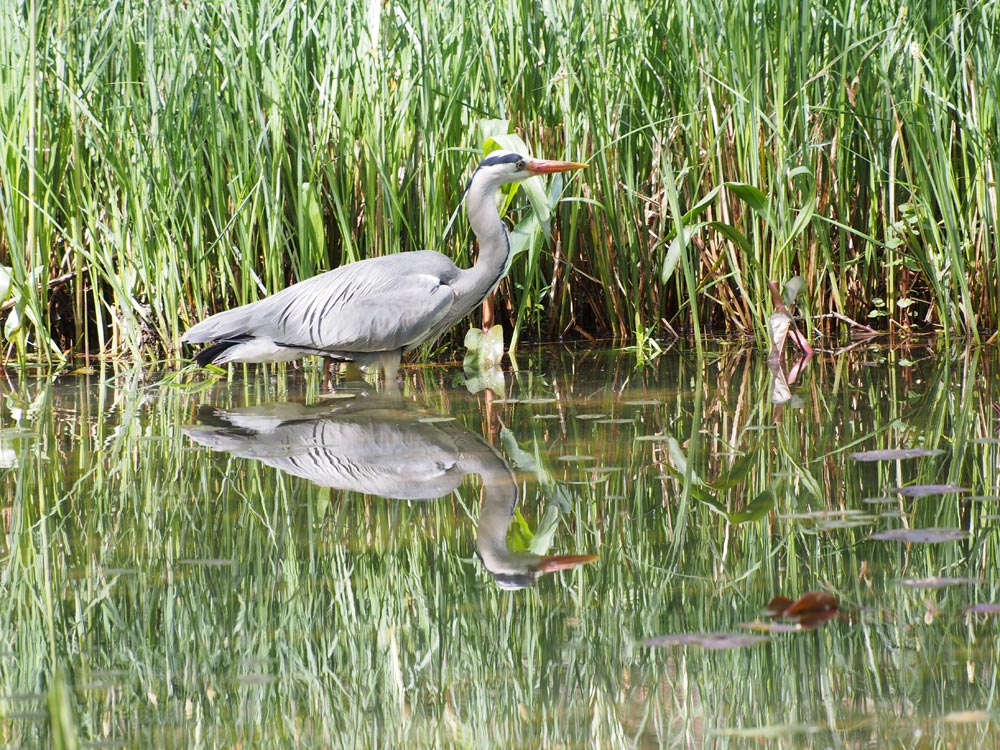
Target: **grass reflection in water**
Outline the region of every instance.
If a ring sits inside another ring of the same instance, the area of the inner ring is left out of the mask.
[[[918,365],[900,366],[891,350],[815,359],[794,387],[797,402],[772,403],[772,375],[761,355],[719,348],[705,362],[669,352],[640,370],[618,352],[543,354],[508,379],[507,392],[486,409],[484,397],[435,382],[453,378],[452,369],[411,369],[403,403],[324,401],[298,372],[272,378],[257,372],[195,393],[147,383],[137,373],[16,383],[5,395],[0,427],[3,606],[0,610],[0,708],[4,743],[25,746],[63,737],[47,717],[68,718],[81,741],[136,746],[387,746],[743,747],[764,737],[786,748],[897,741],[903,746],[995,745],[997,537],[994,529],[1000,474],[993,350],[910,360]],[[687,634],[743,633],[775,596],[797,597],[810,590],[835,595],[842,615],[809,632],[771,632],[754,647],[707,651],[695,645],[646,648],[646,639]],[[589,565],[547,576],[530,589],[506,592],[487,571],[552,553],[601,556]],[[959,529],[964,537],[929,545],[872,537],[896,529]],[[936,485],[965,488],[968,492],[908,497],[893,488]],[[319,479],[323,459],[349,467],[354,483]],[[858,462],[850,453],[919,449],[903,458]],[[394,491],[379,483],[363,459],[396,469]]]

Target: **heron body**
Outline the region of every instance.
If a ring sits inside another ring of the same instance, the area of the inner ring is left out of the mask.
[[[278,362],[294,360],[306,355],[319,355],[369,368],[375,365],[384,371],[387,381],[394,381],[402,354],[428,340],[432,340],[470,313],[495,289],[506,272],[511,250],[509,235],[497,209],[496,193],[503,184],[522,181],[534,175],[578,169],[584,164],[531,159],[509,151],[494,151],[478,165],[464,197],[470,224],[479,241],[478,261],[469,269],[460,268],[447,256],[434,251],[415,251],[357,261],[305,280],[261,300],[214,315],[189,328],[181,340],[186,343],[215,343],[195,355],[200,365],[234,362]]]

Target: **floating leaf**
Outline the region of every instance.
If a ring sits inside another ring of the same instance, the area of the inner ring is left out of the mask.
[[[993,717],[991,713],[981,710],[966,710],[964,711],[958,711],[950,712],[942,717],[942,721],[950,723],[974,723],[991,721]]]
[[[888,449],[864,451],[856,452],[848,454],[853,459],[860,462],[875,462],[899,460],[906,460],[915,458],[936,456],[944,453],[944,451],[939,449],[911,448],[903,449]]]
[[[772,598],[771,600],[761,613],[770,617],[778,617],[789,607],[794,603],[792,599],[780,595]]]
[[[804,594],[781,613],[781,617],[792,618],[809,616],[820,612],[835,611],[839,608],[838,600],[831,593],[816,591],[811,591]]]
[[[816,591],[810,591],[803,594],[799,599],[792,601],[786,597],[778,596],[774,597],[764,610],[765,616],[789,620],[795,623],[795,630],[814,629],[837,616],[839,612],[839,603],[836,597],[828,592]],[[778,629],[773,627],[768,629],[774,631]]]
[[[895,492],[907,497],[922,497],[940,494],[968,493],[968,489],[953,485],[941,484],[927,484],[925,485],[913,485],[893,488],[889,492]]]
[[[776,622],[765,622],[758,620],[752,622],[740,623],[740,627],[760,632],[779,634],[800,632],[804,628],[798,623]]]
[[[956,585],[968,584],[974,585],[979,583],[978,579],[972,578],[950,577],[943,577],[936,576],[932,577],[919,579],[902,579],[898,581],[898,584],[905,587],[916,589],[936,589]]]
[[[722,728],[710,730],[710,734],[715,735],[757,739],[777,739],[797,734],[811,734],[821,731],[821,727],[815,725],[801,724],[778,724],[769,726],[738,728]]]
[[[738,633],[685,633],[659,636],[642,641],[642,646],[657,647],[696,646],[709,650],[724,650],[741,648],[759,644],[770,640],[765,636],[744,634]]]
[[[897,541],[909,543],[943,543],[963,540],[969,537],[969,533],[963,530],[952,528],[929,527],[916,529],[895,529],[874,534],[870,538],[876,540]]]
[[[1000,614],[1000,603],[979,603],[981,604],[971,605],[965,608],[963,612],[967,614],[976,614],[989,615]]]

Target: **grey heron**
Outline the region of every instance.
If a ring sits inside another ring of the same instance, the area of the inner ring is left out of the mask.
[[[467,474],[480,475],[485,496],[477,524],[476,549],[482,564],[502,589],[517,589],[532,585],[541,574],[570,569],[598,559],[596,555],[542,555],[509,548],[506,534],[520,496],[520,484],[511,467],[490,444],[457,422],[435,420],[439,415],[409,408],[373,395],[360,394],[350,401],[309,406],[293,402],[269,404],[226,410],[204,407],[198,412],[202,425],[185,427],[184,432],[191,440],[214,450],[257,461],[320,486],[375,495],[391,499],[428,500],[445,496],[461,487]]]
[[[582,163],[534,159],[509,151],[493,151],[481,161],[470,180],[464,197],[468,218],[479,243],[478,259],[470,269],[459,268],[451,259],[435,251],[411,251],[354,262],[296,283],[264,299],[216,314],[189,328],[180,340],[185,343],[213,343],[194,357],[200,366],[233,362],[289,362],[306,355],[319,355],[335,361],[352,362],[367,369],[378,366],[384,373],[387,384],[394,384],[402,354],[439,335],[473,311],[497,286],[506,273],[511,250],[509,233],[497,210],[496,193],[501,186],[534,176],[584,168]]]

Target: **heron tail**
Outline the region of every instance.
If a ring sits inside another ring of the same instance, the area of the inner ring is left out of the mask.
[[[195,355],[195,360],[199,366],[204,367],[210,364],[216,363],[226,351],[235,346],[245,342],[251,338],[250,336],[242,336],[235,338],[221,341],[210,346],[202,350]]]

